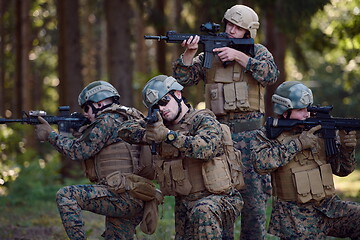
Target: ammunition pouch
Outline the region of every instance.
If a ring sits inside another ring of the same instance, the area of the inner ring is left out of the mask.
[[[208,191],[215,194],[220,194],[225,192],[231,189],[232,185],[231,178],[231,176],[228,165],[225,154],[224,155],[220,157],[216,157],[209,161],[203,163],[202,166],[202,174],[205,186]]]
[[[184,169],[183,163],[183,159],[165,160],[159,160],[161,159],[155,161],[156,167],[156,171],[157,179],[160,185],[160,188],[164,195],[176,196],[179,195],[188,195],[192,189],[192,185],[190,183],[189,178],[188,171]]]
[[[162,193],[158,190],[157,189],[155,199],[148,201],[144,203],[144,213],[142,221],[140,224],[140,228],[145,234],[149,234],[150,235],[154,233],[156,229],[158,221],[158,205],[162,203],[163,201],[163,197]]]
[[[296,201],[300,203],[306,203],[312,201],[318,202],[329,196],[333,196],[335,194],[335,190],[332,173],[331,165],[325,162],[326,157],[324,151],[320,151],[321,147],[318,149],[304,150],[296,155],[293,160],[286,165],[277,169],[276,171],[272,173],[272,178],[274,195],[285,201]],[[298,137],[298,134],[288,137],[283,134],[278,137],[279,142],[286,142]],[[319,139],[319,146],[324,146],[323,140]]]
[[[137,175],[133,174],[125,174],[118,172],[114,172],[106,177],[106,182],[110,189],[118,193],[123,193],[121,192],[129,191],[130,195],[138,199],[145,201],[150,201],[155,199],[156,193],[156,189],[154,183],[147,179]]]
[[[205,86],[205,98],[206,106],[214,112],[218,116],[226,115],[230,112],[240,112],[257,111],[264,112],[264,98],[265,88],[248,73],[240,64],[236,63],[230,65],[224,68],[220,59],[216,56],[214,59],[213,67],[207,71],[207,82]]]

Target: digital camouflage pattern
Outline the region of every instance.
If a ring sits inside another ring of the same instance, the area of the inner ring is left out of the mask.
[[[245,70],[250,71],[253,78],[264,86],[270,85],[276,82],[279,72],[275,63],[272,55],[265,46],[259,44],[255,44],[255,57],[249,59]],[[175,61],[173,65],[173,77],[176,78],[179,83],[184,86],[190,86],[198,84],[200,81],[204,81],[206,84],[206,70],[202,66],[204,59],[204,53],[201,53],[193,59],[193,63],[190,67],[183,64],[182,56]]]
[[[264,239],[266,233],[265,229],[266,219],[266,202],[270,195],[271,191],[271,180],[269,175],[260,175],[255,172],[253,166],[250,156],[250,149],[249,144],[253,135],[250,131],[236,133],[232,132],[232,137],[236,148],[240,150],[242,154],[242,160],[244,167],[244,178],[247,189],[240,191],[244,201],[244,206],[241,213],[241,239],[246,240],[257,239]],[[249,59],[245,71],[251,72],[252,77],[263,86],[271,85],[276,82],[279,72],[275,63],[272,55],[267,48],[260,44],[255,44],[255,57]],[[193,64],[189,66],[184,65],[182,58],[177,59],[173,66],[173,76],[177,79],[179,83],[185,86],[190,86],[195,85],[202,81],[206,82],[206,71],[202,66],[205,54],[201,53],[193,59]],[[250,120],[263,118],[263,114],[259,112],[248,112],[242,120]],[[230,126],[229,122],[220,120],[221,122]]]
[[[208,160],[220,155],[224,154],[224,150],[221,144],[222,138],[222,131],[219,122],[213,117],[209,115],[198,114],[195,118],[187,136],[183,134],[178,134],[176,141],[172,142],[172,145],[178,149],[186,157]],[[133,144],[147,144],[144,140],[146,122],[143,120],[130,120],[124,122],[119,130],[119,136],[126,141]],[[164,121],[165,126],[171,129],[176,129],[177,125],[170,125]],[[183,119],[178,124],[179,126],[186,117],[186,114]],[[194,111],[192,108],[190,111]]]
[[[74,240],[81,240],[86,239],[84,224],[81,213],[82,209],[88,211],[105,216],[106,226],[106,230],[102,236],[106,239],[112,240],[115,239],[133,239],[136,226],[141,222],[143,213],[143,201],[135,198],[126,192],[119,194],[109,190],[107,186],[103,185],[75,185],[61,188],[57,193],[56,200],[61,218],[69,239]]]
[[[106,239],[133,239],[135,228],[141,221],[143,213],[143,202],[132,197],[127,193],[118,194],[110,191],[106,185],[82,185],[70,186],[62,188],[58,191],[56,199],[61,218],[66,231],[70,239],[86,239],[83,225],[84,225],[81,214],[81,210],[85,210],[106,216],[106,229],[103,235]],[[49,135],[49,142],[62,154],[74,160],[86,160],[96,155],[103,148],[111,144],[122,141],[118,136],[117,131],[125,119],[123,115],[113,112],[106,112],[99,115],[94,122],[85,129],[82,136],[77,139],[72,139],[53,132]]]
[[[243,203],[241,196],[238,191],[234,190],[228,194],[212,194],[206,190],[199,193],[190,194],[186,196],[175,196],[175,224],[176,234],[175,239],[187,240],[194,239],[233,239],[233,228],[235,220],[240,214]],[[199,161],[204,161],[212,159],[213,157],[222,155],[224,151],[222,144],[222,131],[219,122],[213,117],[207,114],[198,114],[194,119],[187,134],[178,133],[177,139],[171,144],[178,149],[185,156],[191,158],[195,158]],[[131,143],[143,143],[145,131],[145,122],[141,121],[129,120],[124,123],[119,131],[119,136],[123,139]],[[171,125],[165,122],[165,125],[170,129],[179,129],[179,126],[189,113],[187,113],[179,123],[175,125]],[[191,108],[190,111],[195,111]]]
[[[222,239],[227,240],[234,239],[233,232],[234,234],[234,223],[236,219],[240,214],[243,203],[240,193],[236,191],[232,194],[226,195],[218,195],[212,194],[196,200],[190,199],[196,197],[195,194],[188,196],[175,198],[175,219],[176,225],[175,227],[176,235],[175,239],[182,240],[207,239]]]
[[[360,229],[358,226],[360,219],[360,204],[341,200],[337,195],[326,198],[320,202],[310,202],[302,204],[292,201],[285,201],[278,199],[274,199],[273,208],[268,232],[283,239],[326,239],[326,236],[343,237],[349,237],[353,239],[360,239]],[[301,152],[295,141],[290,141],[281,145],[276,139],[272,140],[268,139],[265,134],[265,129],[256,130],[256,138],[251,142],[252,150],[252,156],[255,161],[256,170],[261,173],[269,173],[284,165],[288,164],[295,156]],[[340,176],[346,176],[354,170],[356,165],[356,161],[354,155],[354,151],[349,152],[338,144],[340,152],[339,156],[331,162],[333,174]],[[318,151],[326,151],[323,149],[318,149]]]
[[[232,138],[234,142],[234,147],[241,151],[242,162],[244,167],[244,173],[245,189],[241,190],[240,191],[244,201],[244,206],[241,212],[241,239],[264,239],[266,234],[265,224],[266,222],[266,203],[271,194],[272,188],[270,175],[261,175],[256,172],[253,166],[253,162],[251,155],[250,143],[255,137],[255,131],[245,131],[237,133],[232,133]],[[261,113],[255,113],[249,118],[254,119],[263,117]],[[251,224],[247,223],[251,222]]]

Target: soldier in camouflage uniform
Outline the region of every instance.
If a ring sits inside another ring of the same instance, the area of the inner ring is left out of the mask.
[[[106,230],[102,236],[106,239],[133,239],[135,228],[142,220],[144,213],[144,205],[151,202],[152,195],[148,199],[140,197],[128,185],[132,183],[145,185],[150,195],[155,193],[155,188],[149,179],[154,178],[154,172],[151,168],[151,160],[146,163],[144,155],[140,155],[141,146],[131,145],[121,140],[117,133],[118,129],[125,120],[142,118],[143,116],[138,110],[120,105],[118,101],[120,96],[115,88],[110,84],[104,81],[94,81],[82,90],[78,99],[79,105],[83,108],[85,116],[91,121],[91,125],[85,126],[80,137],[76,139],[65,136],[54,131],[51,127],[43,118],[39,117],[42,124],[36,127],[36,133],[39,140],[49,142],[63,155],[77,161],[82,161],[87,176],[93,184],[89,185],[76,185],[63,187],[57,192],[56,199],[61,218],[68,237],[73,240],[86,239],[81,211],[85,210],[106,216]],[[150,234],[154,229],[147,229],[146,220],[143,225]]]
[[[252,155],[255,160],[255,169],[262,174],[271,173],[274,199],[273,208],[268,232],[283,239],[324,239],[328,236],[356,239],[360,239],[360,229],[358,225],[360,220],[360,204],[341,200],[335,193],[333,174],[340,176],[348,176],[355,168],[356,162],[355,157],[356,135],[355,131],[346,132],[342,130],[337,134],[337,146],[339,154],[330,158],[326,156],[324,139],[319,137],[316,131],[320,129],[320,125],[306,131],[299,127],[295,127],[291,130],[283,132],[275,139],[267,139],[265,129],[257,130],[257,138],[252,143]],[[307,107],[314,102],[311,90],[300,82],[291,81],[280,84],[272,98],[275,113],[281,118],[289,119],[304,120],[310,116]]]
[[[187,49],[174,64],[173,75],[183,86],[190,86],[199,83],[202,79],[205,83],[205,94],[206,106],[213,111],[220,122],[229,125],[235,145],[241,152],[245,171],[244,175],[246,188],[241,191],[244,201],[244,205],[241,215],[241,239],[247,240],[256,239],[265,239],[266,207],[266,202],[271,193],[270,177],[266,175],[261,176],[254,171],[250,155],[249,143],[254,136],[252,130],[260,128],[263,124],[264,112],[264,95],[265,87],[276,82],[279,72],[272,55],[262,44],[255,44],[253,58],[242,52],[228,47],[213,49],[216,54],[212,68],[207,70],[202,67],[204,59],[204,52],[195,57],[198,48],[199,36],[190,37],[181,44]],[[258,15],[250,8],[243,5],[235,5],[226,11],[224,15],[225,31],[230,38],[255,38],[259,26]],[[223,62],[233,62],[224,68]]]
[[[120,137],[132,143],[157,143],[156,147],[158,154],[155,161],[156,169],[156,178],[164,195],[175,196],[175,228],[176,234],[175,239],[189,240],[198,239],[233,239],[233,228],[235,219],[239,216],[243,203],[240,193],[236,190],[237,186],[232,180],[229,171],[233,171],[225,160],[222,127],[209,110],[196,110],[184,102],[181,91],[183,88],[174,78],[163,75],[159,75],[149,81],[142,91],[144,104],[150,109],[160,109],[156,114],[158,121],[152,124],[142,121],[129,121],[125,123],[119,132]],[[237,150],[233,147],[229,128],[227,136],[230,140],[232,149]]]

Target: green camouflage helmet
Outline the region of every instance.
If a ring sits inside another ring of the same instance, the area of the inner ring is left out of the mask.
[[[104,81],[94,81],[85,87],[79,95],[78,100],[78,104],[83,108],[84,104],[90,101],[93,102],[98,102],[111,97],[120,98],[120,96],[116,89],[109,83]]]
[[[145,86],[142,91],[143,102],[144,104],[147,108],[151,108],[153,106],[162,98],[168,93],[173,90],[177,90],[181,91],[184,87],[178,83],[174,77],[163,75],[159,75],[155,77],[154,77],[148,81],[148,82]]]
[[[285,112],[290,109],[299,109],[307,107],[313,103],[313,95],[311,90],[306,86],[300,82],[296,81],[290,81],[280,84],[272,97],[273,108],[275,113],[281,115]]]

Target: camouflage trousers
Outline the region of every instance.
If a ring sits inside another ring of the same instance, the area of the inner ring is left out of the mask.
[[[241,232],[240,239],[245,240],[258,240],[265,239],[266,231],[266,205],[267,201],[271,195],[271,179],[270,175],[260,175],[255,172],[252,159],[250,157],[251,154],[250,143],[255,137],[254,131],[244,131],[237,133],[232,133],[232,138],[234,142],[234,146],[241,151],[244,170],[244,179],[246,186],[246,188],[240,191],[244,201],[244,205],[241,214]]]
[[[102,236],[106,239],[133,239],[136,226],[141,222],[143,213],[143,202],[130,196],[127,192],[119,194],[109,191],[105,185],[75,185],[61,188],[56,195],[56,200],[61,219],[69,239],[74,240],[79,240],[86,239],[84,227],[84,222],[80,211],[85,210],[102,215],[106,216],[105,220],[106,230]]]
[[[328,236],[344,238],[348,237],[352,239],[360,239],[360,229],[359,225],[360,219],[360,203],[341,200],[337,195],[324,200],[321,204],[317,205],[313,203],[299,204],[295,202],[288,202],[279,200],[275,201],[269,227],[269,233],[277,236],[282,239],[293,240],[295,239],[300,240],[314,239],[319,240],[325,240],[327,235]]]
[[[175,198],[175,229],[176,233],[175,240],[181,240],[213,239],[222,239],[226,240],[233,239],[234,223],[236,219],[240,214],[243,203],[243,201],[239,192],[235,190],[232,194],[226,195],[208,195],[200,198],[194,194],[188,196]]]

